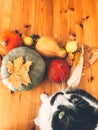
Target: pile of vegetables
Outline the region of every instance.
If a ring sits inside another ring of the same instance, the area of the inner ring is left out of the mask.
[[[0,52],[1,70],[1,74],[3,82],[7,87],[13,91],[19,91],[28,90],[39,84],[44,78],[45,73],[51,82],[59,83],[66,82],[69,87],[77,87],[80,81],[82,72],[83,66],[85,63],[85,59],[91,66],[98,57],[98,49],[94,48],[94,49],[84,45],[80,46],[75,39],[65,42],[65,46],[61,47],[52,37],[44,36],[40,36],[36,34],[26,35],[28,34],[21,34],[17,31],[9,30],[4,30],[4,31],[0,33]],[[87,48],[90,52],[88,56],[88,53]],[[48,65],[47,62],[48,58],[49,60]]]

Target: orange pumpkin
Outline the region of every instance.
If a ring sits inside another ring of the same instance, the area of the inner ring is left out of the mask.
[[[4,30],[0,32],[0,55],[4,56],[11,50],[17,47],[22,46],[22,42],[23,44],[21,36],[19,34],[12,30]]]

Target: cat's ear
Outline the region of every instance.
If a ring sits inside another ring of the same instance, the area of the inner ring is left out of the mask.
[[[46,94],[41,94],[40,98],[42,99],[40,100],[44,103],[48,98],[48,95]]]

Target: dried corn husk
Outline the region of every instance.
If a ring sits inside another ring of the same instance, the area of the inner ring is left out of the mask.
[[[80,82],[82,74],[83,65],[84,59],[84,48],[82,45],[82,52],[80,56],[79,62],[78,63],[74,69],[70,77],[67,81],[67,83],[68,87],[69,87],[73,88],[78,86]]]

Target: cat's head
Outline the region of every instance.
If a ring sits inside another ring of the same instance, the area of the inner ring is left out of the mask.
[[[47,95],[43,94],[41,96],[42,104],[39,111],[39,115],[37,119],[35,121],[38,126],[39,124],[40,130],[93,130],[98,129],[97,125],[98,121],[98,101],[88,93],[86,91],[78,89],[74,89],[76,90],[72,90],[62,91],[58,92],[49,97]]]

